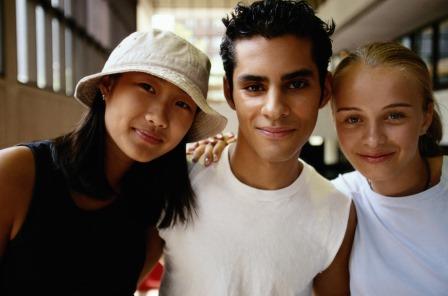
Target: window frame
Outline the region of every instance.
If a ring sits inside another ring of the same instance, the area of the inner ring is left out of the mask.
[[[448,21],[448,15],[445,16],[430,23],[417,28],[414,30],[398,37],[396,41],[402,44],[401,40],[408,37],[411,41],[411,50],[417,53],[417,48],[416,35],[426,29],[431,28],[432,30],[432,38],[431,42],[432,48],[432,56],[431,61],[432,67],[431,71],[433,87],[434,91],[439,90],[448,89],[448,82],[440,83],[439,75],[438,70],[438,65],[440,58],[439,44],[440,42],[440,26],[443,22]]]
[[[5,26],[4,9],[4,1],[0,0],[0,76],[4,76],[5,72],[5,43],[4,30]]]

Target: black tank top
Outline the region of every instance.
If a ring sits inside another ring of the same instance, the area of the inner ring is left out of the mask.
[[[145,227],[134,215],[131,207],[124,198],[118,199],[108,206],[99,210],[88,211],[78,208],[70,196],[63,175],[56,169],[51,154],[51,141],[24,144],[33,151],[36,166],[35,183],[33,195],[25,222],[14,239],[8,244],[1,263],[0,295],[97,295],[134,295],[138,277],[143,265],[145,254]]]

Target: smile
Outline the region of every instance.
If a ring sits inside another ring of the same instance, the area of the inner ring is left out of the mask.
[[[281,139],[286,137],[293,133],[295,130],[294,128],[282,127],[262,127],[256,129],[263,135],[269,138],[274,139]]]
[[[142,130],[138,129],[134,129],[135,132],[139,138],[148,143],[153,144],[159,144],[163,143],[163,139],[156,133],[149,131]]]
[[[369,163],[374,163],[372,164],[379,163],[389,160],[395,153],[396,152],[392,152],[390,153],[372,154],[358,154],[362,159]]]

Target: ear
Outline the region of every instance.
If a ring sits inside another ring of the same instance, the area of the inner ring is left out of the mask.
[[[321,100],[320,104],[320,108],[322,108],[327,104],[330,99],[332,95],[332,82],[333,78],[331,73],[327,71],[326,77],[325,78],[323,87]]]
[[[432,102],[427,105],[427,110],[425,111],[424,109],[424,119],[422,125],[421,124],[420,136],[425,134],[430,126],[432,122],[434,113],[434,103]]]
[[[108,98],[111,93],[112,89],[112,80],[109,75],[106,75],[105,77],[104,75],[99,83],[98,87],[100,90],[102,94],[104,99]]]
[[[223,80],[224,95],[225,97],[227,102],[232,109],[235,110],[235,105],[233,99],[232,91],[230,87],[230,85],[226,77],[224,75]]]

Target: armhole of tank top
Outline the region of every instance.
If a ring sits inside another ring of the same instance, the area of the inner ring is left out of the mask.
[[[30,210],[31,212],[34,202],[35,204],[35,199],[36,191],[40,181],[41,177],[39,176],[40,162],[37,149],[32,143],[28,143],[24,144],[20,144],[16,146],[26,147],[30,150],[33,156],[34,166],[34,177],[30,200],[26,214],[22,224],[14,237],[10,242],[11,246],[19,242],[20,242],[21,238],[26,227],[29,222]]]

